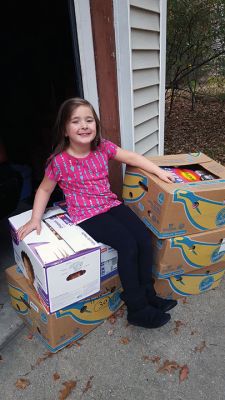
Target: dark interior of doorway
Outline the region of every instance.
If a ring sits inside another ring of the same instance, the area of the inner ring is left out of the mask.
[[[29,174],[29,184],[31,188],[30,202],[32,203],[34,193],[43,176],[45,163],[52,149],[52,129],[59,105],[68,97],[83,96],[78,47],[77,43],[75,14],[73,8],[73,1],[67,0],[39,0],[34,2],[26,0],[20,1],[12,0],[4,3],[4,8],[1,12],[2,19],[0,40],[1,44],[1,62],[2,66],[1,76],[2,112],[0,143],[5,150],[7,157],[7,162],[14,166],[25,174]],[[62,198],[61,192],[56,190],[53,197],[54,201]]]

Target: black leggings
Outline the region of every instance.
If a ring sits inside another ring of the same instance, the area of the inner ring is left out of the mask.
[[[128,296],[139,296],[139,293],[144,287],[152,285],[152,249],[150,233],[142,221],[126,206],[122,204],[121,205],[114,207],[107,212],[100,214],[82,222],[78,225],[83,229],[98,242],[101,242],[112,247],[118,251],[118,271],[124,291]]]

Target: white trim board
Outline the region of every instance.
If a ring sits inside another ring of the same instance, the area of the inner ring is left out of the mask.
[[[131,58],[132,50],[131,52],[130,31],[130,5],[128,0],[113,0],[114,16],[115,34],[116,50],[117,70],[118,92],[119,106],[121,141],[121,146],[125,149],[133,151],[134,149],[134,141],[133,104],[133,88],[132,77]]]
[[[74,4],[76,17],[77,31],[80,58],[81,70],[84,94],[84,98],[88,100],[94,107],[99,116],[99,107],[97,85],[94,53],[93,40],[91,19],[90,10],[90,5],[89,0],[74,0]]]

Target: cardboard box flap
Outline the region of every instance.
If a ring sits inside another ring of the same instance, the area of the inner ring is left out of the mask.
[[[39,256],[44,260],[46,259],[45,264],[51,261],[51,252],[50,245],[54,248],[51,250],[55,252],[54,247],[57,245],[62,253],[62,257],[71,256],[73,252],[78,253],[88,249],[98,248],[99,244],[79,226],[73,224],[68,215],[59,207],[56,208],[48,209],[43,216],[43,219],[41,223],[42,229],[42,235],[37,235],[36,231],[33,231],[24,238],[25,243],[41,243],[37,250],[40,252]],[[10,223],[16,231],[23,225],[28,222],[31,217],[32,210],[27,211],[8,219]]]
[[[198,153],[179,154],[173,155],[157,156],[151,157],[147,157],[148,159],[154,163],[159,166],[177,166],[181,165],[200,164],[210,162],[213,160],[203,153],[200,152]]]

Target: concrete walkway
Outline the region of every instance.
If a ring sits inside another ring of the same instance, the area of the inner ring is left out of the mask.
[[[0,239],[1,246],[0,269],[0,399],[9,400],[55,400],[59,399],[104,400],[118,399],[127,400],[225,400],[225,279],[217,289],[189,298],[185,302],[180,300],[177,307],[171,311],[172,320],[162,328],[154,330],[143,329],[127,325],[125,309],[123,316],[116,319],[114,325],[108,320],[77,343],[54,354],[48,353],[40,340],[30,336],[28,330],[11,307],[3,270],[14,263],[10,237],[5,230]]]
[[[225,306],[225,280],[219,287],[201,295],[188,298],[186,302],[180,301],[177,307],[171,311],[172,318],[170,322],[162,328],[154,330],[143,329],[127,325],[125,311],[123,316],[117,318],[114,324],[107,321],[76,344],[53,355],[47,352],[44,346],[37,338],[29,336],[27,328],[22,328],[14,311],[9,308],[8,304],[0,310],[1,340],[2,347],[0,353],[0,388],[1,398],[7,400],[27,399],[40,400],[55,400],[61,398],[89,400],[109,400],[113,399],[132,400],[225,400],[225,318],[224,314]],[[11,326],[11,332],[3,338],[4,326],[6,330]],[[17,381],[19,386],[25,385],[24,389],[15,387]],[[69,392],[71,387],[71,394],[64,398]],[[179,378],[180,373],[184,374]]]

